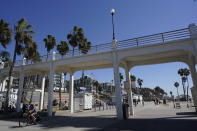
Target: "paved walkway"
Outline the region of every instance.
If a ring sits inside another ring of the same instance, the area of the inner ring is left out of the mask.
[[[184,130],[185,131],[197,131],[197,116],[194,111],[194,108],[187,108],[185,104],[181,109],[174,109],[172,104],[166,105],[160,105],[156,106],[152,103],[148,103],[143,107],[140,105],[135,108],[135,115],[127,120],[116,120],[116,114],[115,109],[94,112],[94,110],[71,114],[68,111],[64,112],[58,112],[55,117],[47,117],[43,119],[45,120],[38,125],[35,125],[22,128],[18,126],[17,120],[0,120],[0,130],[3,131],[15,130],[16,131],[38,131],[36,130],[51,131],[90,131],[98,130],[113,131],[120,131],[118,130],[127,131],[158,131],[162,130],[169,131],[171,130],[176,131]]]

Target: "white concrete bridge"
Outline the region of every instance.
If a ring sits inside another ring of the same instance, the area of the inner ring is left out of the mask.
[[[195,66],[197,63],[197,28],[194,24],[190,24],[188,28],[167,32],[152,35],[131,39],[104,44],[93,46],[90,49],[87,54],[81,54],[78,49],[73,52],[71,51],[66,55],[62,57],[54,52],[47,58],[47,56],[42,56],[42,61],[38,63],[33,63],[24,59],[20,61],[17,61],[14,67],[13,76],[19,76],[19,88],[17,104],[17,109],[19,109],[20,105],[23,88],[24,76],[35,74],[39,74],[43,76],[42,83],[42,89],[44,89],[45,74],[49,74],[49,84],[48,115],[51,117],[52,113],[53,91],[54,73],[69,72],[70,74],[70,103],[71,113],[73,113],[73,88],[74,72],[82,70],[88,70],[108,68],[114,68],[114,78],[116,90],[116,104],[117,116],[119,119],[123,119],[122,112],[122,101],[119,76],[119,67],[125,68],[126,80],[126,88],[128,88],[129,103],[131,107],[130,109],[130,113],[132,116],[134,112],[132,106],[132,94],[130,89],[131,85],[130,78],[130,71],[134,66],[156,64],[172,62],[183,62],[188,65],[191,71],[192,78],[193,84],[192,94],[195,102],[195,106],[197,106],[197,74]],[[1,65],[0,74],[0,83],[3,83],[4,80],[8,75],[9,68]],[[43,105],[43,101],[41,101],[41,105]]]

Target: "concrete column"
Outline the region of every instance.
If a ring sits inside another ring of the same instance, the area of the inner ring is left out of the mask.
[[[4,81],[3,79],[1,91],[4,92],[5,90],[6,82],[6,78]]]
[[[40,110],[44,109],[43,108],[44,102],[44,96],[45,82],[45,75],[43,75],[42,78],[41,93],[40,104]]]
[[[12,88],[13,81],[13,77],[12,75],[10,80],[11,82],[10,86],[11,85]]]
[[[2,89],[3,82],[0,82],[0,92]]]
[[[116,40],[113,40],[114,47],[113,56],[113,66],[114,74],[115,90],[116,106],[116,111],[118,119],[121,119],[119,120],[123,119],[122,103],[122,97],[120,83],[119,69],[119,65],[117,52],[116,49],[117,45],[116,44]]]
[[[196,26],[193,22],[193,24],[189,24],[190,37],[193,38],[197,38],[197,35]]]
[[[64,73],[61,73],[61,88],[64,88],[64,81],[65,77]]]
[[[48,97],[48,116],[52,116],[52,112],[53,100],[53,95],[54,81],[54,70],[55,66],[54,68],[54,62],[53,62],[55,59],[55,52],[53,52],[51,59],[50,67],[49,82]]]
[[[0,65],[0,69],[3,69],[4,67],[4,62],[1,62]]]
[[[192,91],[192,97],[194,102],[194,106],[195,106],[197,112],[197,74],[195,66],[194,58],[192,59],[190,59],[189,67],[191,72],[191,75],[193,83],[193,87],[191,91]]]
[[[73,73],[70,73],[70,81],[69,85],[70,84],[69,92],[69,96],[70,110],[72,114],[74,111],[74,77]]]
[[[23,66],[21,66],[21,68],[19,76],[19,86],[17,94],[17,99],[16,108],[17,112],[19,112],[21,107],[21,102],[23,89],[24,81],[24,73]]]
[[[134,114],[133,101],[132,93],[131,86],[130,73],[128,67],[126,70],[125,68],[126,80],[126,84],[125,85],[127,89],[128,99],[129,106],[130,110],[130,115],[132,115],[133,117]]]

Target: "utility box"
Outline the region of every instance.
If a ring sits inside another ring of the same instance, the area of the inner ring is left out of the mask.
[[[84,108],[85,110],[90,109],[92,109],[92,100],[93,98],[92,93],[84,93],[84,98],[83,96],[84,100]]]
[[[74,95],[74,112],[80,112],[80,111],[92,109],[93,98],[92,93],[88,93],[82,92],[84,93],[79,93]]]

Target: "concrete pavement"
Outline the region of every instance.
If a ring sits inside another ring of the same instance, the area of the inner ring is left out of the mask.
[[[17,120],[13,119],[14,120],[0,120],[0,131],[8,131],[12,130],[21,131],[25,130],[32,131],[42,130],[43,131],[68,131],[92,131],[96,130],[115,131],[123,130],[136,131],[161,131],[159,130],[166,131],[172,130],[174,131],[178,130],[180,131],[184,130],[189,131],[197,131],[197,116],[194,111],[195,111],[193,107],[188,109],[184,103],[181,109],[174,109],[172,104],[166,105],[160,105],[156,106],[152,103],[146,103],[144,107],[138,105],[135,109],[135,116],[131,117],[127,120],[116,120],[116,114],[115,109],[94,112],[94,110],[71,114],[68,111],[64,112],[58,112],[55,117],[48,117],[44,118],[43,122],[37,125],[28,126],[23,128],[19,128]]]

